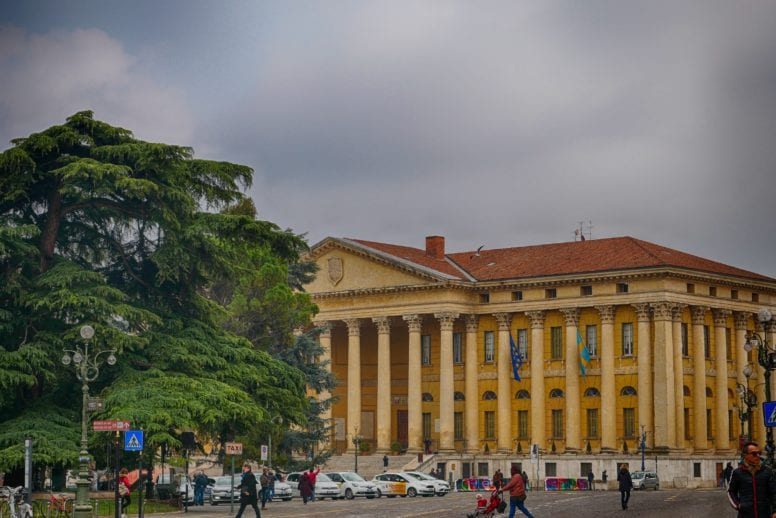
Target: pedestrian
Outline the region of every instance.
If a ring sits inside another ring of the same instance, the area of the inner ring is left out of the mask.
[[[205,489],[208,484],[208,479],[204,472],[200,470],[197,473],[194,478],[194,506],[204,506],[204,495]]]
[[[621,501],[622,509],[624,510],[628,508],[628,503],[633,485],[630,473],[624,463],[620,468],[617,479],[619,484],[619,490],[621,494]]]
[[[126,518],[126,512],[131,502],[130,491],[130,487],[131,485],[128,476],[128,471],[126,468],[122,468],[119,473],[118,484],[118,489],[121,502],[120,501],[121,509],[121,514],[122,518]]]
[[[521,473],[521,477],[523,478],[524,486],[526,490],[526,492],[529,488],[529,482],[527,473],[523,470]]]
[[[261,501],[261,509],[266,509],[266,503],[269,497],[269,472],[267,468],[263,468],[262,474],[260,476],[259,481],[261,488],[261,493],[260,497]]]
[[[268,501],[272,503],[275,493],[275,482],[276,480],[274,472],[270,469],[268,473],[269,479],[269,483],[268,492],[269,490]]]
[[[591,469],[588,473],[587,477],[588,483],[588,490],[592,491],[593,490],[594,482],[594,474],[592,470]]]
[[[315,471],[313,467],[310,467],[308,474],[308,477],[311,485],[312,491],[311,498],[310,496],[310,501],[315,501],[315,487],[317,479],[317,476],[320,471],[320,467],[315,465]]]
[[[604,470],[602,472],[602,482],[604,485],[605,490],[606,488],[607,479],[608,477],[607,472],[608,471]]]
[[[520,509],[523,514],[529,518],[533,518],[533,516],[525,506],[526,495],[524,483],[522,476],[516,465],[511,468],[511,479],[502,489],[503,492],[509,492],[510,496],[510,507],[509,518],[514,518],[516,509]]]
[[[728,498],[731,504],[738,512],[738,518],[776,518],[776,477],[771,469],[762,463],[760,456],[761,451],[757,443],[749,441],[745,443],[742,449],[743,460],[739,467],[732,472],[728,489]]]
[[[257,518],[261,518],[261,514],[257,504],[257,492],[256,487],[258,483],[255,476],[251,471],[251,467],[249,463],[245,463],[243,466],[243,471],[240,483],[238,487],[240,494],[240,507],[235,518],[240,518],[246,507],[250,505],[253,509]]]
[[[299,478],[298,483],[298,489],[303,500],[303,504],[306,505],[307,501],[311,499],[313,493],[313,489],[308,472],[302,472]]]
[[[383,458],[383,464],[384,472],[386,472],[389,464],[389,458],[386,453]]]
[[[732,463],[728,462],[725,468],[722,473],[721,479],[721,486],[725,488],[729,487],[729,483],[733,470]]]
[[[492,482],[493,486],[497,489],[500,489],[503,485],[503,475],[500,469],[497,469],[492,478]]]

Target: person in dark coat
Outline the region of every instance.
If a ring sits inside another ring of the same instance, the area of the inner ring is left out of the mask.
[[[587,476],[588,484],[588,490],[593,490],[594,488],[594,475],[593,470],[589,471]]]
[[[307,472],[302,472],[299,478],[298,483],[298,489],[303,500],[303,504],[306,505],[308,500],[312,500],[313,490],[313,486]]]
[[[743,461],[739,467],[732,472],[727,493],[729,501],[738,512],[738,518],[776,518],[776,477],[771,469],[763,464],[760,456],[761,452],[757,442],[748,442],[742,447]]]
[[[503,475],[499,468],[497,469],[492,478],[492,483],[495,488],[500,489],[503,485]]]
[[[624,510],[628,508],[628,503],[633,485],[630,473],[625,465],[623,464],[618,472],[617,478],[621,495],[621,501],[622,509]]]
[[[726,466],[721,475],[720,487],[727,488],[733,471],[732,463],[728,462]]]
[[[235,518],[240,518],[243,512],[249,504],[255,512],[257,518],[261,518],[261,514],[257,504],[257,480],[253,473],[252,473],[250,464],[246,463],[243,466],[243,472],[240,484],[238,488],[240,492],[240,507]]]

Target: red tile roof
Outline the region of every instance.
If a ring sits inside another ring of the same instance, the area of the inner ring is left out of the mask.
[[[498,249],[483,249],[477,254],[473,251],[446,254],[447,258],[478,281],[504,280],[568,274],[577,274],[624,270],[663,268],[670,267],[774,282],[772,278],[648,242],[629,237],[612,238]],[[403,246],[352,239],[350,240],[392,256],[462,279],[464,275],[447,261],[434,259],[426,254],[425,250]]]

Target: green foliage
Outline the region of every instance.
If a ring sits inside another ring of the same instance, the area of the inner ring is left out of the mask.
[[[307,296],[293,291],[289,276],[307,247],[302,237],[255,218],[255,209],[242,191],[250,185],[252,170],[242,165],[194,159],[191,148],[136,140],[130,131],[95,120],[88,110],[69,117],[65,123],[13,141],[14,147],[0,153],[0,355],[0,385],[5,397],[0,400],[0,472],[21,466],[23,437],[33,437],[35,463],[73,465],[78,455],[81,424],[81,384],[76,378],[76,369],[60,364],[64,349],[89,348],[90,354],[115,348],[119,363],[90,372],[89,393],[105,397],[105,410],[91,418],[128,420],[146,431],[147,450],[162,444],[178,449],[182,430],[194,430],[200,442],[235,436],[253,437],[271,416],[280,416],[285,427],[305,427],[310,406],[305,391],[305,374],[290,363],[274,358],[269,344],[290,344],[291,329],[306,324],[316,309]],[[79,335],[81,325],[91,324],[97,333],[87,344]],[[92,449],[109,441],[109,434],[89,433]],[[274,337],[269,342],[253,341],[250,330]],[[242,315],[237,326],[231,326],[234,314]]]

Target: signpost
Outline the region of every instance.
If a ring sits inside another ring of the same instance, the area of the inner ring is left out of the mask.
[[[144,445],[144,430],[127,430],[124,435],[124,451],[143,451]],[[142,452],[139,457],[139,463],[138,472],[139,476],[138,501],[138,514],[140,518],[143,516],[143,497],[142,493],[144,481],[142,463]]]
[[[92,422],[93,431],[128,431],[130,428],[130,422],[121,420],[96,420]]]
[[[227,455],[231,455],[231,472],[232,476],[231,487],[232,487],[230,497],[230,513],[234,513],[234,484],[234,459],[235,455],[242,455],[243,449],[242,443],[232,442],[226,442],[225,445],[225,452]]]
[[[768,401],[763,403],[763,413],[764,423],[765,427],[776,427],[776,401]]]

